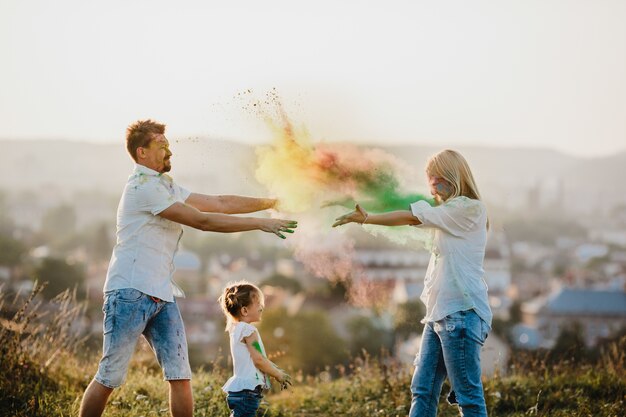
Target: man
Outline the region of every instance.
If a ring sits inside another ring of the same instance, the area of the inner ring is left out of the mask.
[[[165,125],[149,120],[136,122],[127,128],[126,147],[136,164],[123,192],[117,211],[117,240],[108,269],[104,290],[103,354],[96,375],[85,391],[80,410],[80,417],[101,416],[111,391],[122,384],[138,338],[143,335],[151,346],[170,386],[170,410],[173,417],[192,417],[193,401],[190,381],[191,377],[184,326],[174,296],[184,296],[171,279],[174,271],[173,261],[182,233],[182,224],[202,230],[227,233],[255,230],[273,233],[284,239],[283,232],[292,233],[297,224],[293,221],[233,216],[229,214],[248,213],[273,208],[277,202],[273,199],[262,199],[234,196],[211,196],[192,193],[177,185],[166,173],[171,170],[169,142],[164,135]]]

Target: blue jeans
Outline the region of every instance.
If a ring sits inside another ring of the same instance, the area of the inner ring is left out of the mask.
[[[135,289],[127,288],[105,292],[103,310],[104,314],[103,327],[103,354],[94,380],[109,388],[115,388],[121,385],[125,378],[130,360],[139,337],[143,335],[155,353],[157,360],[163,371],[165,380],[174,380],[191,379],[191,375],[185,331],[181,316],[176,302],[167,302],[153,298]]]
[[[234,392],[228,392],[227,401],[228,406],[231,411],[230,417],[255,417],[261,401],[263,397],[261,387],[259,386],[254,390],[245,390]]]
[[[483,388],[481,380],[480,351],[489,331],[488,325],[472,310],[455,312],[439,321],[425,323],[420,350],[415,362],[416,366],[411,385],[412,399],[409,417],[433,417],[437,415],[438,402],[444,380],[447,376],[456,395],[456,399],[464,417],[487,417]]]

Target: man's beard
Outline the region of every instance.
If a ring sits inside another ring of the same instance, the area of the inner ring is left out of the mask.
[[[169,161],[169,160],[165,161],[164,160],[163,166],[163,170],[162,168],[161,173],[165,173],[170,171],[171,169],[171,165]]]

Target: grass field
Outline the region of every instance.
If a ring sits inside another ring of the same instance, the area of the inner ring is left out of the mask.
[[[83,312],[73,302],[70,293],[58,297],[55,313],[42,319],[35,303],[35,295],[24,301],[11,317],[1,319],[0,335],[0,416],[36,417],[77,416],[83,391],[96,371],[98,352],[84,355],[82,341],[75,339],[70,330],[72,324]],[[626,337],[607,348],[597,363],[577,363],[565,360],[550,365],[536,357],[516,355],[506,376],[497,376],[484,381],[489,416],[608,416],[623,417],[626,413]],[[387,359],[374,359],[365,353],[346,367],[331,369],[316,376],[303,376],[292,370],[295,380],[294,386],[287,391],[267,393],[265,404],[258,414],[270,417],[348,416],[407,416],[410,400],[409,385],[412,369],[397,364]],[[113,393],[105,413],[109,417],[168,415],[167,386],[151,353],[143,347],[134,357],[125,384]],[[213,365],[210,370],[198,370],[194,373],[193,386],[195,402],[195,416],[228,416],[228,411],[220,388],[231,372]],[[439,416],[456,416],[460,413],[455,406],[448,405],[442,396]],[[7,300],[0,299],[0,306],[6,306]],[[442,395],[450,390],[445,386]]]

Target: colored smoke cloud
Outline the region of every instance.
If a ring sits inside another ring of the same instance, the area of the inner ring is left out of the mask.
[[[300,224],[296,233],[287,240],[293,246],[294,255],[312,274],[335,281],[339,280],[351,282],[351,300],[357,304],[365,304],[376,301],[380,285],[368,281],[359,265],[354,262],[354,241],[346,232],[347,226],[333,229],[331,225],[336,217],[353,209],[357,201],[368,211],[377,212],[409,208],[410,203],[428,198],[420,194],[404,192],[400,174],[412,171],[396,158],[380,149],[369,148],[363,149],[351,144],[323,143],[314,143],[305,128],[296,129],[284,110],[276,93],[272,90],[263,101],[256,101],[247,107],[263,118],[273,133],[273,141],[270,145],[257,147],[257,180],[267,188],[269,194],[280,199],[280,217],[296,217]],[[381,236],[400,244],[424,247],[431,233],[410,227],[392,228],[368,226],[363,229],[375,236]]]

